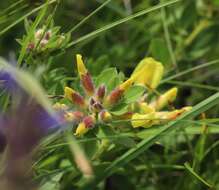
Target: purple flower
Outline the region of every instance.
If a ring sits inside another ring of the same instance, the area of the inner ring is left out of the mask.
[[[37,100],[36,95],[33,97],[20,86],[15,77],[14,73],[8,71],[4,71],[0,70],[0,86],[4,88],[9,94],[11,98],[11,103],[7,110],[5,114],[0,114],[0,155],[4,150],[7,145],[7,150],[6,155],[7,157],[4,171],[3,176],[0,181],[0,189],[32,189],[31,178],[31,173],[27,174],[27,171],[30,171],[31,166],[32,154],[33,151],[42,139],[44,137],[51,131],[59,129],[60,125],[60,121],[58,115],[50,111]],[[7,183],[3,182],[6,181]]]

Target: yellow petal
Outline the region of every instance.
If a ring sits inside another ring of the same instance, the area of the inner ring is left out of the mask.
[[[130,78],[124,82],[122,84],[121,83],[119,87],[120,89],[125,91],[126,90],[133,84],[134,80],[133,78]]]
[[[80,76],[86,74],[87,72],[87,70],[82,59],[82,56],[79,54],[77,54],[76,57],[77,62],[77,66],[78,72]]]
[[[65,87],[64,90],[64,97],[70,100],[72,100],[72,96],[75,92],[72,88],[68,87]]]
[[[158,85],[163,75],[163,71],[164,69],[162,63],[159,62],[152,58],[144,58],[137,66],[134,71],[132,75],[135,79],[135,83],[145,85],[150,88],[155,89]]]
[[[152,125],[155,118],[155,113],[153,112],[154,113],[144,114],[139,114],[137,113],[133,114],[131,121],[131,123],[134,128],[140,127],[144,127],[146,128],[151,126]]]
[[[75,135],[78,136],[84,135],[84,134],[88,132],[89,129],[87,128],[86,127],[84,123],[83,122],[79,123],[79,124],[76,130]]]
[[[172,88],[159,97],[154,103],[153,101],[151,105],[157,110],[160,110],[169,104],[171,104],[176,98],[178,90],[175,86],[174,88]]]

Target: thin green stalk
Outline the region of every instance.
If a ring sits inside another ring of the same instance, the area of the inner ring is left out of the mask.
[[[133,19],[144,15],[156,10],[160,9],[160,8],[168,6],[176,3],[182,0],[173,0],[165,3],[162,3],[158,5],[151,7],[151,8],[140,11],[132,15],[128,16],[124,18],[109,24],[88,34],[81,37],[76,40],[69,43],[67,47],[68,48],[72,47],[72,46],[81,42],[89,39],[96,36],[96,35],[106,31],[117,26]]]
[[[190,168],[192,167],[188,164],[190,163],[185,163],[184,165],[186,170],[199,181],[205,185],[210,188],[213,188],[213,185],[212,185],[205,180],[192,169],[194,168]]]
[[[81,26],[89,19],[94,15],[105,7],[111,0],[108,0],[106,1],[98,7],[83,19],[70,30],[69,33],[71,33],[77,29]]]
[[[172,63],[175,69],[176,68],[177,70],[177,64],[173,49],[171,41],[169,32],[168,25],[166,21],[166,12],[165,8],[161,8],[161,16],[163,27],[165,39],[167,46],[168,50],[171,60]]]
[[[166,78],[161,81],[161,84],[171,80],[179,77],[192,72],[203,68],[211,66],[215,64],[219,63],[219,59],[215,59],[217,60],[210,61],[208,62],[194,67],[183,71],[171,76]]]
[[[167,81],[167,83],[176,85],[185,86],[191,87],[194,88],[198,88],[203,89],[210,90],[218,92],[219,91],[219,87],[217,87],[209,85],[200,84],[191,82],[178,81],[170,80],[172,81]]]
[[[2,35],[9,30],[19,23],[21,22],[27,17],[38,11],[42,9],[43,9],[46,5],[47,7],[47,3],[45,3],[40,6],[36,8],[24,15],[19,18],[14,22],[5,28],[1,31],[0,32],[0,36]],[[58,0],[50,0],[48,4],[52,4],[56,2]]]

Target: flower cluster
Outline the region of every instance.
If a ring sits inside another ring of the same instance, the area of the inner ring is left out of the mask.
[[[68,87],[65,87],[64,92],[64,97],[69,100],[74,107],[74,112],[65,104],[57,103],[54,106],[55,109],[63,112],[64,118],[66,121],[73,122],[77,127],[75,131],[75,135],[79,136],[83,135],[96,126],[97,123],[105,123],[113,125],[113,121],[118,120],[128,121],[134,128],[141,127],[149,127],[155,125],[159,125],[175,119],[183,113],[191,109],[191,107],[184,107],[180,109],[173,109],[172,103],[176,99],[177,93],[177,88],[175,87],[162,94],[154,100],[148,101],[148,94],[153,94],[162,77],[164,68],[162,64],[152,58],[144,58],[137,66],[130,78],[129,78],[118,85],[111,91],[107,92],[107,84],[100,84],[96,86],[89,72],[86,68],[82,59],[82,56],[78,54],[76,57],[77,68],[82,86],[84,91],[84,96],[72,88]],[[130,103],[126,103],[127,110],[118,114],[114,114],[113,110],[124,98],[128,90],[134,86],[140,86],[144,86],[144,90],[141,96],[135,101]],[[167,107],[171,107],[171,111],[166,110],[162,111],[161,110]]]
[[[48,29],[44,26],[45,27],[40,28],[35,31],[33,35],[29,41],[27,48],[28,51],[34,53],[51,52],[55,50],[63,48],[68,42],[70,38],[70,35],[68,34],[60,34],[59,31],[60,28],[58,27],[50,27],[50,29]],[[22,40],[18,40],[18,41],[22,46],[25,42],[25,36]]]

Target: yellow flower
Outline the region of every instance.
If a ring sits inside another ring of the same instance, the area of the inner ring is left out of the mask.
[[[156,110],[160,110],[169,104],[171,104],[176,98],[178,90],[175,86],[174,88],[172,88],[159,97],[156,101],[151,103],[151,107],[152,105]]]
[[[134,71],[132,75],[133,78],[134,76],[135,82],[135,83],[145,85],[150,88],[153,89],[155,89],[158,85],[163,75],[163,71],[164,69],[162,63],[159,62],[152,58],[144,58],[137,66]]]
[[[140,127],[144,127],[147,128],[151,126],[152,126],[153,123],[155,118],[155,112],[151,112],[153,113],[143,114],[141,114],[137,113],[133,114],[131,119],[131,123],[134,128]]]
[[[186,112],[191,110],[193,108],[189,106],[186,107],[182,107],[184,108],[174,110],[169,112],[167,111],[160,112],[156,112],[156,118],[159,118],[160,119],[160,123],[166,122],[172,120],[174,120],[182,114]]]
[[[77,136],[81,136],[88,132],[89,128],[86,127],[84,122],[83,122],[79,123],[79,124],[76,130],[75,135]]]
[[[82,75],[85,75],[87,72],[87,70],[82,59],[82,56],[79,54],[76,55],[77,65],[78,72],[81,78]]]
[[[86,106],[86,103],[84,99],[79,93],[75,91],[71,88],[67,87],[65,87],[64,92],[65,92],[64,97],[66,98],[76,105],[83,108]]]
[[[119,89],[120,89],[124,91],[128,90],[129,87],[130,89],[130,87],[133,83],[134,82],[134,78],[132,77],[130,78],[121,84],[119,85]]]
[[[66,87],[64,89],[64,97],[70,100],[72,99],[72,96],[75,92],[72,88]]]

